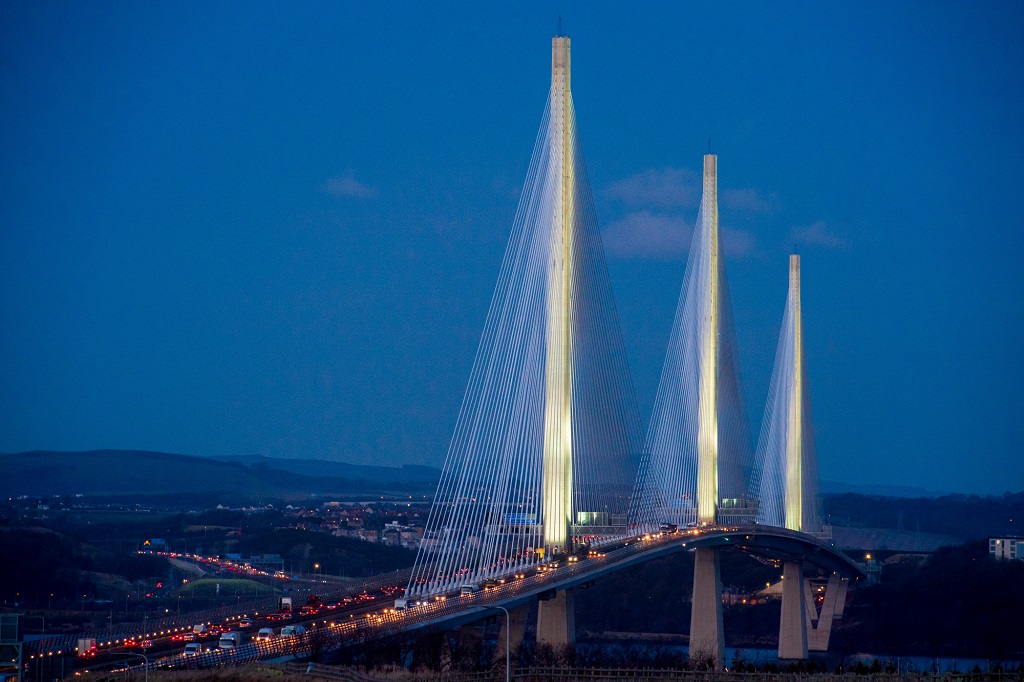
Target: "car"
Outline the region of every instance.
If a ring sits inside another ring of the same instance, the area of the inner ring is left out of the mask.
[[[143,650],[149,649],[153,647],[153,641],[150,639],[146,639],[142,641],[140,645]]]
[[[252,619],[248,617],[245,617],[238,621],[238,626],[242,628],[246,628],[251,627],[253,623]]]

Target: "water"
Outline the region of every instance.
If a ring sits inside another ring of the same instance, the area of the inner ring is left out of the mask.
[[[870,667],[876,659],[884,670],[890,667],[899,672],[926,672],[931,673],[954,672],[969,672],[977,668],[985,672],[998,663],[1005,669],[1015,669],[1024,664],[1024,660],[1017,659],[997,661],[980,658],[965,658],[879,655],[866,653],[859,653],[843,657],[835,652],[811,653],[810,658],[833,670],[837,666],[852,667],[860,663]],[[688,655],[688,647],[684,645],[635,640],[582,640],[581,644],[588,646],[617,646],[625,650],[633,648],[649,654],[659,651],[666,651],[683,656]],[[725,647],[726,666],[730,668],[737,657],[760,668],[767,664],[778,664],[778,650],[746,647]]]

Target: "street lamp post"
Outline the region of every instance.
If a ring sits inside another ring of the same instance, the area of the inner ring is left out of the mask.
[[[494,605],[492,606],[489,605],[482,607],[486,609],[499,610],[504,611],[506,618],[506,682],[510,682],[511,678],[510,657],[510,616],[509,611],[505,607]]]
[[[145,654],[124,651],[122,652],[118,652],[118,655],[130,656],[134,656],[141,657],[144,661],[144,678],[145,682],[148,682],[148,667],[149,663],[148,658]]]

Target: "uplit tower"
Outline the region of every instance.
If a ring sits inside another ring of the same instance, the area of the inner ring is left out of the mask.
[[[719,450],[718,411],[719,324],[719,253],[717,187],[717,156],[709,153],[704,157],[703,180],[703,209],[701,215],[701,242],[698,246],[707,259],[700,301],[700,359],[698,403],[697,521],[702,524],[716,523],[719,494],[718,465]]]
[[[756,456],[757,467],[751,488],[760,500],[759,522],[800,532],[817,533],[822,530],[818,493],[819,486],[811,403],[808,390],[802,325],[800,255],[792,254],[789,260],[789,288],[773,373]]]
[[[752,486],[760,498],[759,521],[764,524],[784,527],[793,531],[817,534],[822,530],[818,505],[818,480],[813,428],[804,353],[801,300],[800,255],[792,254],[789,260],[789,288],[767,405],[757,451],[757,469]],[[779,659],[803,659],[807,657],[809,640],[807,612],[814,607],[808,601],[803,565],[800,561],[789,559],[783,563],[783,587],[779,645]],[[843,590],[836,575],[829,582],[829,590]],[[822,629],[827,646],[827,627]]]
[[[739,378],[739,367],[724,258],[721,251],[717,194],[717,154],[703,156],[703,195],[689,251],[682,287],[645,445],[645,458],[632,511],[632,521],[642,530],[656,530],[660,523],[709,525],[753,522],[757,507],[748,494],[753,455]]]
[[[572,430],[573,378],[572,372],[573,338],[571,289],[573,272],[575,190],[573,137],[571,133],[570,38],[556,35],[552,41],[552,71],[551,75],[549,141],[551,160],[550,176],[555,179],[550,251],[547,279],[547,340],[545,374],[545,411],[542,514],[545,547],[548,553],[567,547],[571,536],[573,500],[573,434]]]
[[[803,474],[802,470],[803,444],[803,353],[800,293],[800,256],[794,253],[790,257],[788,304],[791,308],[792,357],[793,371],[790,388],[788,416],[788,431],[786,443],[786,482],[785,527],[792,530],[803,531]]]
[[[549,560],[554,553],[570,551],[577,536],[622,537],[629,535],[628,515],[642,450],[641,426],[575,118],[570,85],[570,38],[557,34],[551,43],[552,66],[547,100],[504,257],[436,495],[407,592],[411,596],[443,593],[463,585],[506,575]],[[564,644],[570,634],[571,599],[564,590],[543,604],[537,640]]]
[[[690,249],[677,310],[645,445],[645,459],[632,513],[633,521],[641,531],[656,530],[661,523],[708,526],[752,522],[756,514],[756,504],[748,496],[752,452],[739,378],[739,368],[724,259],[721,250],[717,193],[717,156],[709,153],[703,157],[703,195]],[[718,552],[712,548],[696,549],[691,635],[691,656],[710,656],[722,664],[724,641],[722,633],[721,588]]]

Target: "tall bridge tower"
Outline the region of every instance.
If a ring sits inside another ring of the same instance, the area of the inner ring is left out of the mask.
[[[580,149],[571,89],[570,38],[559,34],[552,39],[550,84],[538,135],[471,374],[407,593],[411,597],[442,594],[523,571],[573,549],[584,537],[588,543],[629,536],[628,511],[636,481],[641,449],[641,428],[584,159]],[[572,598],[567,589],[542,600],[538,613],[538,640],[558,644],[572,640]]]
[[[753,521],[757,506],[748,495],[753,455],[739,380],[738,362],[725,265],[721,249],[717,192],[717,156],[709,153],[703,157],[703,192],[699,215],[690,248],[684,279],[645,446],[646,460],[642,468],[632,517],[643,530],[656,530],[661,523],[704,527]],[[718,552],[710,547],[695,550],[695,571],[691,631],[691,657],[709,656],[721,663],[724,655],[721,603],[721,585]]]
[[[705,255],[708,264],[704,270],[702,286],[698,287],[701,325],[699,335],[700,351],[698,404],[697,521],[703,525],[716,523],[719,495],[718,464],[719,453],[718,408],[719,329],[721,318],[719,311],[719,243],[717,189],[717,156],[709,153],[704,157],[703,174],[703,197],[704,207],[701,214],[701,243],[697,246]]]
[[[570,38],[556,35],[552,41],[549,142],[552,160],[551,176],[555,180],[551,228],[551,244],[547,277],[547,340],[545,374],[545,409],[542,516],[545,550],[551,554],[568,547],[571,535],[573,478],[572,417],[573,378],[572,373],[573,341],[570,298],[573,264],[575,178],[573,144],[568,104],[571,96],[570,69]]]
[[[774,369],[757,454],[758,467],[754,479],[754,486],[760,499],[759,522],[803,533],[818,534],[822,531],[818,495],[818,479],[813,428],[804,353],[801,296],[801,260],[799,254],[791,254],[789,261],[789,287]],[[783,659],[802,659],[807,657],[809,648],[826,649],[834,610],[840,610],[839,595],[845,597],[846,583],[835,574],[829,578],[826,600],[832,606],[818,614],[815,609],[802,562],[794,557],[783,562],[783,601],[780,622],[779,657]],[[818,626],[814,625],[812,616],[817,616]]]
[[[788,305],[790,309],[790,321],[792,374],[789,387],[788,426],[786,445],[785,527],[791,530],[803,531],[803,422],[803,357],[802,324],[800,296],[800,256],[792,253],[789,264],[789,286]]]
[[[760,523],[815,534],[822,530],[818,493],[819,488],[815,442],[804,352],[801,295],[801,260],[799,254],[791,254],[789,261],[789,287],[767,404],[757,449],[756,467],[751,487],[760,501],[758,519]]]

